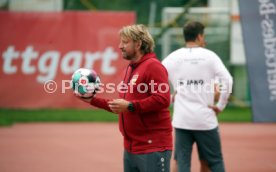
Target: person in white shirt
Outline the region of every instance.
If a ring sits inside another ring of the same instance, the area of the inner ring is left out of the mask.
[[[170,81],[174,90],[175,90],[173,119],[172,123],[175,130],[175,143],[174,158],[177,163],[177,168],[179,172],[190,172],[191,162],[191,156],[193,144],[196,143],[201,163],[202,162],[206,162],[207,167],[201,167],[201,171],[224,172],[225,170],[221,147],[221,143],[218,126],[217,114],[223,110],[227,104],[233,83],[233,79],[223,63],[216,53],[205,48],[204,25],[199,22],[193,21],[187,23],[183,28],[183,32],[186,46],[175,51],[168,55],[162,62],[168,72]],[[218,79],[220,86],[220,95],[216,104],[214,100],[215,95],[214,86]]]

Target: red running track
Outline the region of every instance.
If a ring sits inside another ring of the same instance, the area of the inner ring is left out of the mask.
[[[123,142],[116,123],[32,123],[28,124],[16,124],[10,127],[0,128],[0,172],[95,172],[123,172],[123,166],[122,156],[123,148]],[[219,126],[222,139],[222,145],[226,168],[228,172],[276,172],[276,124],[262,124],[240,123],[223,123]],[[192,172],[199,172],[199,165],[196,151],[194,150],[192,164]]]

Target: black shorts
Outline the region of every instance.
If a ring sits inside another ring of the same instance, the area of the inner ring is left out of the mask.
[[[179,171],[188,171],[190,170],[191,162],[191,157],[193,145],[195,142],[197,145],[198,152],[199,156],[199,159],[207,161],[209,168],[213,171],[224,171],[224,166],[221,148],[221,144],[219,132],[218,128],[217,128],[210,130],[195,130],[177,129],[176,127],[175,132],[175,146],[174,157],[177,161],[178,167],[178,169],[182,169]]]

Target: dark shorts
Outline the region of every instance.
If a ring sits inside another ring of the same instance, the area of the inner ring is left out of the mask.
[[[174,157],[177,161],[178,167],[179,172],[188,172],[190,171],[191,163],[191,157],[193,145],[195,143],[197,144],[197,148],[200,160],[205,160],[208,164],[208,165],[212,172],[224,172],[224,164],[222,155],[220,137],[218,128],[213,129],[204,131],[205,130],[193,130],[177,129],[176,127],[175,132],[175,150]]]
[[[125,150],[124,153],[124,172],[169,172],[170,168],[171,151],[168,150],[163,152],[156,152],[145,154],[132,154]]]

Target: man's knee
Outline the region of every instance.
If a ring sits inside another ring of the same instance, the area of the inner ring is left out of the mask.
[[[210,172],[210,170],[208,164],[206,160],[200,160],[200,166],[201,164],[200,168],[200,172]]]
[[[224,164],[223,159],[218,159],[220,160],[216,160],[208,161],[208,165],[211,171],[214,172],[225,172]]]

